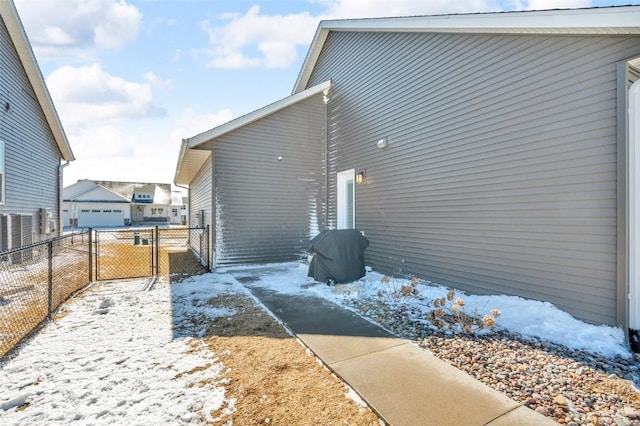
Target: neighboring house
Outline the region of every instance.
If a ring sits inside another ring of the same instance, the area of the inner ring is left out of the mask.
[[[130,224],[131,211],[130,200],[116,193],[93,181],[87,180],[81,180],[63,189],[63,215],[65,227],[75,228],[96,227],[119,227]]]
[[[175,224],[186,225],[186,201],[182,194],[182,191],[171,191],[171,203],[170,208],[169,219],[171,224]]]
[[[0,251],[55,237],[61,234],[62,179],[64,166],[75,159],[14,5],[11,0],[2,0],[0,6]]]
[[[640,274],[635,265],[640,264],[640,177],[635,174],[640,168],[640,38],[640,6],[604,8],[332,21],[321,22],[290,97],[182,142],[174,183],[189,186],[191,223],[201,214],[205,224],[210,224],[216,265],[291,260],[304,256],[309,238],[322,229],[358,227],[370,241],[365,262],[381,273],[419,277],[474,293],[514,295],[551,302],[585,321],[640,329]]]
[[[157,183],[147,183],[81,180],[74,184],[64,188],[64,201],[65,219],[65,226],[90,227],[119,226],[149,224],[180,224],[180,210],[183,206],[181,197],[172,197],[171,184]],[[172,217],[175,209],[176,217]]]

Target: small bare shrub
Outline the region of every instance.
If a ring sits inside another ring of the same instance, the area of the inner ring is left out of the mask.
[[[381,279],[381,283],[387,284],[388,288],[388,292],[378,291],[378,297],[383,297],[387,296],[396,302],[400,301],[404,298],[411,298],[419,296],[419,290],[416,288],[419,283],[419,279],[416,277],[412,277],[408,285],[399,285],[396,281],[392,280],[387,276],[383,276]]]
[[[471,313],[467,313],[465,300],[457,296],[455,290],[450,290],[445,297],[433,299],[434,310],[427,315],[427,319],[436,327],[439,329],[447,328],[451,330],[458,328],[467,334],[473,334],[480,330],[487,329],[493,329],[496,325],[496,320],[501,314],[498,309],[493,309],[481,318],[476,305]]]

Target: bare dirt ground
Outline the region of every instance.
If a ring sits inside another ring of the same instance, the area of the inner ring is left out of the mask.
[[[219,318],[208,324],[206,336],[202,339],[219,358],[226,368],[224,378],[227,398],[236,398],[235,411],[229,415],[222,415],[222,419],[231,419],[234,425],[382,425],[376,414],[347,396],[348,388],[280,325],[248,297],[237,295],[225,295],[208,300],[211,306],[231,308],[237,312],[233,317]]]

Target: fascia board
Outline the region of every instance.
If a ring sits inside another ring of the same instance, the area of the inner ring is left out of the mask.
[[[328,36],[332,31],[401,32],[475,33],[480,34],[546,34],[569,35],[619,35],[640,34],[640,6],[600,7],[599,8],[508,12],[407,17],[334,20],[321,21],[312,42],[293,90],[294,94],[304,90]]]
[[[212,152],[205,150],[189,149],[187,142],[183,140],[178,158],[178,160],[174,177],[174,184],[181,186],[188,185],[196,174],[199,171],[210,156]]]
[[[96,187],[77,196],[71,199],[71,201],[82,201],[86,202],[99,201],[103,202],[107,200],[110,202],[120,202],[127,203],[131,201],[122,196],[100,185],[96,185]]]
[[[180,148],[176,165],[176,168],[174,176],[174,184],[180,184],[182,183],[178,183],[179,177],[181,175],[181,171],[186,151],[188,148],[188,144],[187,142],[184,138],[181,142]]]
[[[57,145],[61,153],[62,158],[66,161],[71,161],[76,160],[74,156],[58,115],[32,49],[28,41],[28,39],[12,0],[0,0],[0,15],[5,23],[14,46],[19,56],[28,78],[38,100]]]
[[[331,81],[326,81],[308,89],[287,97],[233,120],[195,136],[186,139],[188,148],[193,149],[204,143],[247,125],[303,100],[329,89],[331,85]]]

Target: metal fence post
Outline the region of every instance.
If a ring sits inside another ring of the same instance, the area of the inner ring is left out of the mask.
[[[155,257],[156,267],[155,276],[159,276],[160,275],[159,254],[159,228],[157,225],[155,228]]]
[[[93,243],[92,239],[93,231],[91,227],[89,227],[88,240],[88,244],[89,248],[88,253],[89,253],[88,266],[89,282],[90,284],[93,280]]]
[[[210,226],[211,225],[207,224],[206,229],[206,246],[207,272],[211,272],[210,257]]]
[[[53,304],[53,246],[53,241],[50,239],[47,245],[48,249],[48,317],[51,321],[52,318]]]

